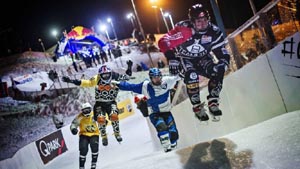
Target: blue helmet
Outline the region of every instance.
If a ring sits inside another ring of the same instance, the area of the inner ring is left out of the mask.
[[[155,68],[150,68],[149,72],[149,76],[150,78],[155,77],[161,77],[162,75],[162,74],[160,70],[161,69]]]

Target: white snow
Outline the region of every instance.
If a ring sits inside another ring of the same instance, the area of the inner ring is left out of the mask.
[[[138,114],[120,122],[121,130],[124,141],[119,145],[112,136],[109,139],[109,145],[106,147],[100,146],[98,162],[97,164],[98,168],[113,169],[163,169],[167,168],[178,169],[220,169],[234,168],[241,169],[247,168],[256,169],[297,169],[300,165],[300,148],[299,144],[300,138],[300,130],[297,129],[300,124],[300,111],[287,113],[253,126],[241,130],[225,136],[187,147],[181,148],[165,154],[162,149],[158,146],[156,142],[151,141],[151,136],[148,134],[149,128],[145,123],[145,118]],[[46,165],[46,169],[57,168],[72,169],[78,167],[78,157],[79,151],[70,151]],[[87,155],[86,167],[90,167],[90,154]],[[73,146],[78,148],[77,142]],[[108,132],[112,133],[110,127]]]

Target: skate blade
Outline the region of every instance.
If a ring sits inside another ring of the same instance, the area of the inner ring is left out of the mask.
[[[220,120],[220,116],[213,116],[212,119],[213,122],[219,122]]]
[[[207,121],[203,121],[199,120],[200,125],[208,125],[208,119]]]

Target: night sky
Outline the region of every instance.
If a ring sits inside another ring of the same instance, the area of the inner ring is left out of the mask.
[[[10,0],[6,6],[2,5],[1,16],[0,38],[1,48],[1,56],[5,55],[7,48],[13,48],[13,52],[17,50],[25,51],[30,47],[35,50],[38,44],[37,39],[42,38],[47,49],[57,43],[50,30],[57,29],[60,33],[64,30],[70,31],[72,26],[83,26],[89,28],[93,26],[97,27],[100,19],[105,22],[108,17],[112,18],[118,38],[121,39],[130,37],[132,30],[132,23],[125,17],[128,13],[133,11],[131,0],[69,0],[53,0],[49,1],[43,0],[28,0],[20,1]],[[248,0],[219,0],[218,2],[225,29],[234,29],[241,25],[252,16],[251,8]],[[170,12],[175,23],[179,21],[187,18],[188,9],[195,3],[202,3],[208,6],[212,16],[212,22],[216,23],[210,5],[210,0],[159,0],[162,8],[166,11]],[[149,0],[134,0],[136,7],[144,29],[146,33],[156,33],[156,23],[154,10],[151,6]],[[258,10],[272,0],[253,0]],[[159,15],[160,30],[163,34],[166,30],[161,15]],[[4,9],[10,11],[4,13]],[[109,36],[113,37],[112,31]],[[109,24],[106,25],[110,28]]]

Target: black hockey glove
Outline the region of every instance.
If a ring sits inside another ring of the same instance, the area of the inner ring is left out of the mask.
[[[78,133],[78,129],[76,128],[72,128],[74,129],[71,129],[72,134],[75,135]]]
[[[71,79],[69,77],[65,76],[63,76],[62,79],[62,81],[67,83],[71,83]]]
[[[69,77],[65,76],[63,76],[62,79],[62,81],[68,83],[72,83],[78,86],[82,85],[81,84],[81,81],[76,79],[75,80],[71,80]]]
[[[221,61],[218,61],[220,62],[216,64],[213,68],[214,72],[217,73],[224,73],[227,69],[227,64]]]
[[[175,59],[176,59],[176,58],[175,54],[173,50],[169,50],[164,53],[164,54],[168,61]]]
[[[180,71],[180,62],[179,61],[174,59],[175,60],[169,60],[169,71],[170,75],[177,75]]]

